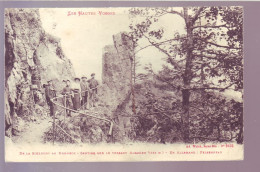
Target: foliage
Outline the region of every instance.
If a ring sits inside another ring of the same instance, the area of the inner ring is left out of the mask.
[[[235,101],[234,99],[228,100],[225,97],[214,92],[206,92],[204,96],[197,97],[191,104],[191,112],[192,114],[190,118],[191,124],[191,137],[195,138],[199,138],[203,140],[230,141],[232,141],[240,139],[238,133],[242,129],[243,125],[243,108],[242,103]]]
[[[159,83],[157,86],[154,82],[149,83],[149,81],[145,80],[144,85],[149,85],[145,92],[139,87],[135,89],[138,96],[137,99],[137,103],[140,108],[138,108],[137,115],[135,130],[136,134],[136,140],[164,143],[169,142],[174,142],[182,140],[181,135],[180,127],[181,123],[181,118],[180,114],[181,108],[181,102],[176,100],[174,95],[160,92],[160,88],[162,92],[163,87],[159,87]]]
[[[163,66],[162,70],[156,74],[153,73],[160,82],[157,86],[179,94],[182,101],[181,110],[179,113],[181,117],[179,129],[182,130],[182,134],[184,141],[188,141],[193,137],[201,136],[206,137],[212,136],[212,140],[222,141],[227,139],[224,133],[230,132],[230,141],[235,137],[241,142],[241,138],[243,135],[243,122],[242,103],[235,101],[228,101],[222,92],[231,89],[242,93],[243,89],[243,11],[241,7],[193,7],[173,8],[168,7],[164,8],[132,8],[129,12],[132,18],[133,23],[129,26],[132,31],[129,33],[130,37],[135,43],[137,48],[136,53],[148,47],[152,47],[157,49],[166,56],[167,65]],[[184,25],[184,33],[178,31],[174,31],[174,21],[172,28],[162,26],[159,28],[155,26],[160,24],[160,20],[166,16],[169,20],[173,15],[183,21]],[[170,125],[157,115],[153,120],[159,126],[160,121],[162,124],[156,129],[166,127],[169,132],[168,124]],[[137,43],[143,39],[147,40],[150,44],[142,47]],[[152,106],[151,111],[146,113],[155,113]],[[156,102],[163,104],[161,99]],[[171,108],[167,108],[163,110],[168,110]]]

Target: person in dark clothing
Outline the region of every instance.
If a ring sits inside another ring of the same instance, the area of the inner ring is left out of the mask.
[[[47,104],[49,105],[50,109],[50,116],[53,116],[55,112],[55,104],[51,101],[55,101],[56,100],[52,99],[56,97],[56,91],[53,85],[53,81],[51,80],[49,80],[48,83],[49,84],[45,86],[45,92]]]
[[[40,89],[35,89],[37,90],[34,90],[33,96],[34,94],[34,99],[35,103],[41,106],[44,106],[44,102],[42,93]]]
[[[63,105],[68,108],[71,109],[73,108],[72,99],[72,91],[70,87],[70,80],[66,80],[68,81],[64,81],[65,86],[62,91],[62,95],[64,95],[63,100]],[[66,112],[67,116],[71,117],[71,111],[67,109]]]
[[[93,108],[94,107],[96,106],[97,96],[96,98],[97,94],[97,89],[98,85],[99,85],[97,80],[95,79],[95,75],[93,72],[91,75],[91,79],[87,82],[89,82],[89,90],[90,88],[89,94],[90,104]]]
[[[32,83],[33,85],[37,85],[38,89],[41,89],[41,78],[40,74],[37,70],[37,66],[32,66],[31,69],[32,69],[32,73],[31,77]]]
[[[74,83],[72,88],[73,94],[73,104],[74,110],[79,110],[81,103],[81,93],[80,82],[80,78],[76,78],[74,79],[75,83]]]
[[[88,102],[89,104],[88,99],[88,95],[89,87],[87,81],[87,77],[83,76],[81,79],[80,85],[81,89],[81,94],[82,98],[81,103],[82,109],[88,109]]]
[[[43,87],[44,87],[44,91],[46,100],[48,106],[50,106],[50,99],[48,94],[49,90],[49,84],[44,84]]]

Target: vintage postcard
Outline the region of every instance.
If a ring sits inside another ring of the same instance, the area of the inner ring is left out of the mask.
[[[90,8],[6,8],[4,17],[5,37],[5,162],[74,162],[127,161],[209,161],[244,160],[243,112],[243,6],[191,6],[189,7],[172,7]]]

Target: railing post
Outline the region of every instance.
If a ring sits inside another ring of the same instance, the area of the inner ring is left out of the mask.
[[[65,120],[67,115],[66,102],[66,98],[67,98],[65,93],[64,99],[65,109],[64,122],[65,124]]]
[[[55,117],[57,112],[53,114],[53,144],[54,146],[55,136]]]
[[[59,104],[60,103],[55,102],[54,99],[62,98],[62,94],[61,96],[55,97],[51,99],[51,102],[56,105],[62,108],[65,108],[64,123],[66,118],[67,113],[67,109],[68,109],[72,112],[76,112],[82,114],[84,114],[93,118],[100,119],[98,120],[103,120],[110,123],[110,126],[108,134],[111,138],[112,142],[114,142],[113,132],[113,128],[114,122],[108,119],[107,119],[100,117],[85,113],[86,112],[81,112],[77,110],[72,110],[74,109],[68,108],[66,105],[66,103],[67,101],[65,96],[65,102],[64,100],[65,105],[64,106]],[[53,115],[53,145],[54,145],[56,134],[56,130],[55,132],[56,127],[57,127],[61,129],[64,133],[76,142],[79,142],[73,138],[57,124],[57,126],[56,126],[55,119],[57,114],[62,112],[63,110],[59,111],[61,112],[55,112]]]
[[[113,122],[111,122],[109,131],[109,135],[112,135],[113,126]]]

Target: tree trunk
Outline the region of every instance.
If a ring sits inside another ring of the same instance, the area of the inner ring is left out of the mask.
[[[182,126],[183,138],[185,142],[188,142],[189,140],[189,100],[190,94],[189,90],[185,89],[183,90],[182,91],[182,99],[183,99],[182,101],[183,109],[182,122]]]
[[[131,65],[133,66],[131,67],[132,73],[131,77],[132,87],[132,110],[134,115],[136,115],[136,107],[135,103],[136,105],[135,98],[135,91],[136,75],[136,64],[135,49],[135,44],[133,41],[133,45],[132,49],[133,53]]]
[[[130,83],[131,85],[132,102],[132,111],[134,115],[136,115],[135,100],[135,90],[134,89],[135,81],[133,81],[134,79],[134,71],[135,73],[134,69],[135,71],[134,64],[135,66],[134,61],[131,61],[131,79],[130,77],[131,81]]]
[[[192,30],[190,18],[188,14],[188,8],[184,7],[184,17],[186,24],[187,35],[186,50],[187,54],[186,55],[186,61],[184,74],[183,76],[184,88],[182,91],[182,99],[183,111],[182,120],[183,126],[182,124],[183,129],[182,130],[183,134],[183,138],[185,142],[189,142],[189,118],[190,90],[189,91],[190,86],[190,82],[192,78],[192,73],[191,69],[192,61],[192,41],[193,43],[192,36]]]
[[[218,141],[220,141],[221,135],[220,124],[218,124],[217,128],[218,132],[218,136],[217,137]]]

